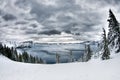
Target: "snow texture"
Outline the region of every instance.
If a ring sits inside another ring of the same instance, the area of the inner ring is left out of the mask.
[[[51,65],[41,64],[31,64],[16,62],[12,61],[1,55],[0,56],[0,80],[119,80],[120,78],[120,60],[120,54],[115,54],[114,56],[113,54],[111,58],[112,59],[103,61],[99,59],[92,59],[91,61],[87,62],[78,62],[74,63],[58,64]]]

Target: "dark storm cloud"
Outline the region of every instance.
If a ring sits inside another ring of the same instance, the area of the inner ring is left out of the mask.
[[[32,8],[30,13],[34,15],[35,14],[36,15],[36,19],[40,22],[44,21],[45,20],[51,16],[55,11],[54,7],[49,7],[42,4],[36,2],[32,2]]]
[[[43,31],[38,33],[38,34],[51,35],[57,34],[61,34],[61,32],[57,30],[46,30],[48,31]]]
[[[120,12],[120,6],[119,8],[120,2],[120,0],[49,0],[54,2],[56,3],[53,5],[45,5],[45,4],[50,2],[49,1],[44,4],[44,0],[15,0],[18,1],[14,4],[18,7],[26,11],[28,6],[30,6],[30,12],[24,14],[27,14],[32,15],[32,18],[22,18],[24,19],[28,21],[29,21],[29,23],[23,22],[25,21],[18,22],[20,21],[15,22],[15,26],[16,25],[20,27],[13,26],[15,27],[13,28],[19,30],[23,31],[25,35],[29,37],[33,37],[35,36],[30,36],[31,34],[42,35],[48,35],[61,34],[61,32],[65,32],[71,34],[75,32],[78,33],[85,33],[83,36],[85,36],[86,39],[90,37],[93,38],[91,37],[102,36],[98,34],[95,33],[102,31],[101,30],[102,27],[106,27],[108,15],[108,12],[109,8],[113,8],[111,9],[117,12],[116,13]],[[10,20],[15,20],[16,16],[12,15],[6,17],[6,15],[3,19],[7,21],[7,20],[12,21]],[[3,11],[0,10],[0,15],[3,16]],[[31,21],[33,21],[33,20],[39,23],[37,24]],[[91,36],[89,35],[93,34],[96,36]],[[44,27],[40,27],[39,25],[40,24]],[[23,26],[19,26],[20,25],[24,25]],[[82,35],[81,37],[82,39]],[[90,33],[92,34],[89,34]]]
[[[14,23],[16,24],[14,25],[24,25],[28,23],[28,22],[23,21],[19,21]]]
[[[120,4],[120,1],[118,0],[85,0],[85,2],[90,3],[98,4],[98,6],[107,6],[110,5],[108,6],[112,5],[116,5]]]
[[[10,14],[6,14],[1,17],[6,21],[16,20],[17,19],[14,15]]]
[[[29,34],[27,35],[32,34],[37,34],[37,30],[31,30],[33,29],[29,30],[31,29],[27,30],[26,29],[25,34]]]
[[[57,2],[56,2],[59,7],[58,6],[58,10],[65,11],[74,11],[80,8],[79,6],[75,4],[75,0],[57,0]]]
[[[30,1],[32,0],[17,0],[14,4],[18,7],[23,9],[26,10],[27,10],[28,6],[30,6]]]
[[[23,26],[25,27],[21,27],[18,29],[22,30],[27,30],[28,29],[27,26]],[[17,29],[19,28],[15,28]]]
[[[120,4],[120,0],[104,0],[102,1],[106,4],[114,4],[115,5]]]
[[[31,27],[36,28],[39,26],[36,24],[30,24]]]
[[[75,28],[77,28],[77,30],[79,30],[81,32],[87,31],[90,30],[88,31],[92,30],[92,28],[96,25],[98,25],[102,22],[100,21],[101,19],[98,15],[100,14],[94,13],[86,13],[82,14],[75,14],[78,15],[78,19],[77,17],[76,21],[73,21],[69,23],[69,24],[64,27],[64,28],[68,29],[72,29],[71,30]],[[97,15],[96,16],[96,14],[97,14]],[[93,15],[94,15],[94,16],[93,17]]]
[[[38,3],[34,1],[34,3],[32,0],[32,9],[30,13],[33,14],[35,14],[36,15],[36,19],[40,22],[45,22],[49,17],[53,16],[58,13],[62,12],[71,11],[77,10],[79,8],[76,4],[75,6],[75,1],[73,0],[56,0],[56,3],[57,7],[53,6],[48,6]],[[68,19],[66,20],[70,19],[70,17],[66,17],[64,18],[63,16],[64,19],[61,18],[63,20]],[[57,17],[59,18],[61,17]]]
[[[74,28],[74,24],[77,24],[78,27],[77,27],[80,32],[82,31],[87,31],[86,29],[90,27],[97,25],[95,24],[100,24],[100,20],[99,22],[100,17],[98,17],[99,15],[99,13],[90,11],[89,12],[85,10],[83,9],[85,8],[80,8],[82,7],[75,4],[75,0],[59,0],[55,2],[57,3],[55,4],[59,5],[57,7],[45,6],[45,5],[34,2],[33,5],[33,7],[31,11],[31,14],[36,14],[37,18],[37,19],[39,22],[43,22],[41,23],[45,26],[44,28],[48,29],[48,30],[52,28],[53,30],[56,27],[60,27],[57,29],[65,31],[69,30],[67,31],[72,31],[74,30],[73,26]],[[56,22],[48,21],[48,17],[49,18],[54,15],[56,15],[57,14],[61,14],[56,17],[57,21]],[[66,16],[69,12],[73,14],[74,15],[78,15],[76,16],[79,18],[75,19],[74,20],[74,16],[73,17],[69,16]],[[88,29],[90,30],[93,28]],[[84,11],[84,13],[81,12]],[[63,24],[64,23],[66,24]],[[80,30],[81,28],[81,31]]]
[[[73,31],[84,32],[95,32],[99,31],[100,28],[96,25],[98,25],[102,24],[101,20],[102,20],[101,14],[96,8],[95,10],[91,8],[93,5],[93,8],[96,7],[101,10],[102,6],[106,6],[107,4],[107,6],[117,4],[120,2],[119,0],[100,0],[102,1],[96,0],[85,0],[83,4],[80,3],[80,5],[76,5],[75,0],[56,0],[57,7],[55,6],[47,6],[40,3],[38,3],[34,1],[32,1],[32,7],[31,14],[35,14],[36,16],[37,21],[38,21],[44,25],[44,28],[42,28],[48,30],[44,32],[44,31],[39,34],[44,34],[44,33],[48,35],[49,34],[57,34],[53,31],[53,33],[51,31],[51,29],[55,29],[60,31],[69,32],[69,33]],[[48,20],[50,17],[56,18],[56,21]],[[68,16],[66,15],[70,13],[74,14],[72,15],[74,16]],[[84,5],[87,4],[87,7],[82,7],[82,5]],[[94,7],[94,4],[98,4],[96,5]],[[94,28],[97,27],[98,27],[98,29]],[[74,17],[77,16],[77,18]],[[53,16],[56,15],[58,16]]]

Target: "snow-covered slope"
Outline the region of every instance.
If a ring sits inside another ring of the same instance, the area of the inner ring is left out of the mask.
[[[94,60],[94,59],[88,62],[83,63],[79,62],[74,63],[60,64],[51,65],[39,64],[31,64],[16,62],[10,60],[0,55],[0,80],[119,80],[120,78],[120,60],[120,54],[117,54],[113,56],[112,59],[104,61],[99,60],[99,59]]]

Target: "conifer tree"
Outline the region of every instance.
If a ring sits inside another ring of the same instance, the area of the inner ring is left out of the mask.
[[[3,54],[1,52],[3,51],[3,47],[1,42],[0,45],[0,54]]]
[[[92,55],[92,51],[89,44],[88,46],[87,44],[87,50],[88,52],[87,57],[87,61],[89,61],[91,59]]]
[[[19,54],[18,59],[19,62],[23,62],[23,59],[21,54]]]
[[[39,59],[39,63],[44,63],[44,62],[40,57]]]
[[[16,51],[13,47],[11,48],[12,58],[11,59],[15,61],[17,61],[16,55],[17,55]]]
[[[56,53],[56,63],[60,63],[60,55]]]
[[[2,47],[3,47],[1,43],[0,44],[0,51]]]
[[[85,62],[89,61],[91,59],[92,53],[91,49],[89,44],[85,44],[85,51],[83,56],[83,60],[81,61]]]
[[[18,54],[16,48],[14,51],[15,61],[18,61]]]
[[[102,44],[103,42],[102,49],[102,60],[105,60],[110,58],[110,52],[108,46],[108,41],[106,36],[106,32],[104,28],[103,29],[103,39]]]
[[[109,27],[108,37],[108,41],[109,47],[117,49],[116,50],[116,52],[120,52],[120,27],[119,23],[111,10],[109,10],[109,16],[108,23],[109,21],[108,29]]]

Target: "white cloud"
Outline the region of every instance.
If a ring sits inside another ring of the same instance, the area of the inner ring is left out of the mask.
[[[99,40],[101,36],[102,29],[104,26],[107,30],[108,22],[107,24],[108,12],[109,8],[111,8],[116,15],[117,18],[120,22],[120,6],[119,8],[120,1],[118,0],[0,0],[0,10],[5,11],[3,12],[11,14],[17,17],[17,20],[10,22],[12,21],[9,21],[5,22],[4,20],[0,18],[1,23],[1,27],[2,27],[0,31],[5,32],[5,33],[0,35],[0,38],[4,38],[2,35],[6,36],[5,38],[8,38],[20,39],[22,38],[17,36],[23,36],[22,39],[32,39],[34,40],[41,39],[38,37],[45,36],[41,38],[48,37],[47,39],[60,41],[62,39],[57,39],[57,36],[61,36],[60,34],[56,36],[54,35],[52,36],[56,37],[54,40],[52,37],[52,39],[47,35],[39,34],[38,36],[38,33],[40,33],[46,30],[54,30],[62,32],[71,32],[80,33],[79,38],[83,40],[95,40],[95,39]],[[28,22],[25,24],[21,24],[17,25],[14,23],[21,21]],[[72,41],[72,39],[75,40],[75,37],[72,37],[75,35],[70,34],[72,35],[71,39],[67,39]],[[1,15],[1,11],[0,13]]]

